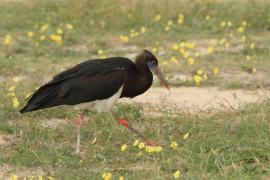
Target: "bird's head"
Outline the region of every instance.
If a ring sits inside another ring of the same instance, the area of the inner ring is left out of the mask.
[[[160,81],[164,86],[166,88],[169,90],[169,85],[167,81],[165,80],[164,76],[161,71],[158,65],[158,61],[156,57],[149,51],[148,50],[144,50],[136,59],[136,64],[140,64],[147,67],[148,69],[158,77]]]

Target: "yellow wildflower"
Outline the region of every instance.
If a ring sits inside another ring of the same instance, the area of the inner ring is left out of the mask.
[[[210,54],[214,52],[214,48],[211,46],[209,46],[207,50],[207,53]]]
[[[63,30],[61,28],[57,28],[56,30],[57,34],[63,35],[61,34],[63,34]]]
[[[11,36],[7,34],[6,36],[5,34],[4,43],[6,45],[10,45],[12,42],[12,37]]]
[[[246,58],[247,61],[250,61],[251,59],[251,57],[247,55]]]
[[[226,26],[226,22],[224,21],[222,21],[220,25],[221,27],[225,27]]]
[[[200,84],[201,80],[202,82],[202,77],[198,75],[194,75],[193,77],[193,81],[194,80],[196,84]]]
[[[18,176],[16,175],[12,175],[12,176],[11,180],[17,180],[18,178]]]
[[[231,21],[227,21],[227,27],[231,27],[232,26],[232,22]]]
[[[66,29],[72,30],[74,28],[72,24],[66,24]]]
[[[145,151],[149,153],[151,153],[155,151],[155,148],[152,146],[145,146]]]
[[[188,58],[189,56],[189,52],[185,51],[183,51],[182,55],[184,58]]]
[[[157,152],[161,152],[162,151],[162,147],[160,146],[145,146],[145,151],[149,153]]]
[[[172,19],[171,21],[170,19],[167,23],[167,26],[171,26],[173,23]]]
[[[95,144],[97,139],[96,137],[92,140],[91,144]]]
[[[44,24],[40,29],[40,32],[42,32],[46,31],[49,27],[49,25],[48,24]]]
[[[171,62],[177,63],[178,61],[176,57],[174,56],[171,57]]]
[[[222,38],[219,43],[222,45],[226,43],[227,40],[224,38]]]
[[[183,138],[184,140],[188,138],[189,137],[189,133],[186,133]]]
[[[128,42],[129,41],[129,37],[124,35],[120,35],[120,40],[124,42]]]
[[[187,60],[190,65],[193,65],[195,61],[194,60],[194,59],[190,57],[191,58],[187,58],[189,59]]]
[[[38,47],[40,45],[39,42],[35,42],[35,46]]]
[[[6,94],[8,95],[6,96],[11,97],[15,97],[17,95],[13,92],[11,92]]]
[[[9,87],[8,91],[10,92],[15,90],[16,87],[14,86],[10,86],[12,87]]]
[[[186,48],[191,49],[192,49],[196,46],[195,45],[194,43],[187,43],[189,42],[185,43]]]
[[[254,68],[251,69],[252,74],[254,74],[258,71]]]
[[[140,30],[141,33],[145,33],[146,31],[146,29],[143,25]]]
[[[197,52],[194,54],[194,57],[198,57],[200,54],[201,53]]]
[[[40,38],[41,42],[42,41],[46,39],[46,36],[45,35],[41,35]]]
[[[218,67],[214,67],[213,70],[213,74],[215,75],[219,73],[219,68]]]
[[[20,81],[21,81],[21,77],[16,76],[12,78],[12,81],[16,83]]]
[[[54,180],[54,178],[50,176],[48,176],[48,180]]]
[[[167,65],[169,63],[166,61],[162,61],[163,66],[164,65]]]
[[[180,45],[181,48],[184,48],[186,43],[187,42],[181,42]]]
[[[100,55],[104,54],[104,51],[101,49],[100,48],[97,52],[98,55]]]
[[[242,24],[242,26],[247,26],[248,25],[246,21],[243,21]]]
[[[140,142],[138,146],[141,150],[142,149],[145,147],[145,144],[142,142]]]
[[[165,28],[165,31],[169,31],[170,29],[169,25],[168,27],[167,25]]]
[[[156,48],[152,48],[153,53],[157,52],[158,49],[155,47]]]
[[[155,151],[158,152],[162,151],[163,150],[162,146],[155,146]]]
[[[206,81],[208,78],[207,74],[204,74],[203,77]]]
[[[43,179],[42,176],[38,176],[38,180],[42,180]]]
[[[174,43],[172,47],[173,50],[179,50],[179,45],[175,43]]]
[[[121,147],[121,151],[125,151],[127,149],[127,145],[125,144],[124,143]]]
[[[15,107],[16,109],[19,105],[19,101],[17,97],[13,97],[12,101],[14,109]]]
[[[139,144],[139,140],[137,139],[136,139],[133,144],[133,146],[137,146]]]
[[[199,75],[202,75],[203,74],[203,70],[199,69],[198,69],[196,73]]]
[[[237,29],[239,33],[243,33],[245,30],[245,28],[241,26],[239,27],[237,28],[239,29]]]
[[[227,49],[230,45],[230,43],[226,43],[225,46]]]
[[[161,14],[160,16],[159,14],[155,16],[155,21],[159,21],[161,18]]]
[[[180,25],[184,23],[184,15],[183,14],[179,14],[178,19],[179,20],[177,20]]]
[[[181,175],[181,173],[178,169],[177,171],[175,171],[174,175],[173,173],[174,178],[178,179]]]
[[[241,39],[244,44],[246,41],[246,36],[242,36]]]
[[[178,147],[178,143],[174,141],[172,142],[171,142],[170,146],[171,148],[176,149]]]
[[[104,59],[108,57],[105,55],[100,55],[99,57],[100,59]]]
[[[132,38],[138,36],[140,34],[132,29],[130,33],[130,37]]]
[[[207,15],[205,18],[206,21],[209,21],[211,19],[210,15]]]
[[[254,49],[255,48],[255,44],[253,43],[250,44],[250,49]]]
[[[102,174],[102,178],[105,180],[110,180],[112,176],[112,173],[108,172],[106,172]]]
[[[62,37],[60,35],[56,35],[52,34],[54,35],[50,35],[50,39],[55,42],[56,42],[60,45],[62,45]]]
[[[124,178],[125,177],[121,176],[120,175],[119,180],[124,180]]]
[[[27,33],[28,37],[32,37],[36,34],[35,33],[31,31]]]

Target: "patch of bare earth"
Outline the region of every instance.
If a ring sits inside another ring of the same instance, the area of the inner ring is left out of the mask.
[[[268,97],[270,97],[270,91],[263,89],[253,90],[255,91],[239,89],[233,90],[221,90],[216,87],[193,87],[171,88],[169,93],[165,88],[159,87],[153,87],[145,93],[130,100],[128,99],[123,99],[119,102],[132,103],[140,103],[147,104],[152,108],[148,108],[151,112],[146,111],[146,115],[159,114],[161,110],[167,110],[176,112],[183,111],[192,113],[199,112],[214,112],[220,110],[225,110],[227,109],[234,110],[249,103],[254,103],[259,102]],[[153,112],[154,109],[157,112]]]
[[[51,119],[47,119],[42,121],[41,125],[46,128],[50,128],[54,129],[58,126],[63,124],[67,124],[67,120],[65,119],[61,119],[53,118]]]
[[[0,166],[0,179],[6,180],[10,180],[13,174],[14,175],[19,175],[18,179],[22,179],[26,177],[28,178],[26,179],[31,179],[31,177],[36,177],[33,179],[37,179],[38,176],[45,175],[45,173],[40,169],[42,168],[32,168],[20,167],[20,168],[6,164],[4,164]]]
[[[15,139],[15,136],[12,134],[1,134],[0,132],[0,147],[3,146],[1,147],[6,146],[7,146],[13,143]]]

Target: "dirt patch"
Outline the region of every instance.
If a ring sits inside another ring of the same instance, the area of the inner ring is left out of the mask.
[[[62,124],[67,124],[67,120],[66,119],[62,119],[52,118],[53,119],[43,120],[41,124],[41,125],[46,128],[52,128],[54,129],[58,126]]]
[[[0,134],[0,147],[3,146],[7,146],[13,143],[15,139],[15,135],[11,134]]]
[[[159,87],[154,87],[149,90],[145,93],[130,100],[128,99],[123,99],[119,102],[132,103],[132,102],[139,103],[149,104],[149,105],[159,109],[165,109],[161,107],[171,108],[179,110],[184,110],[190,112],[207,111],[211,111],[229,109],[236,109],[246,104],[251,103],[258,102],[270,96],[270,91],[262,89],[252,91],[240,89],[236,90],[221,90],[215,87],[192,87],[172,88],[169,93],[165,88]]]
[[[17,168],[17,167],[6,164],[4,164],[0,166],[0,179],[6,180],[10,180],[13,174],[18,176],[18,179],[24,179],[26,176],[28,180],[28,178],[35,177],[34,179],[38,179],[38,176],[46,175],[45,174],[41,169],[42,168]]]

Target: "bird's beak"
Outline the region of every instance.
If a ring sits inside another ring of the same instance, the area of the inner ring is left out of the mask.
[[[164,76],[161,71],[159,67],[158,66],[154,66],[153,68],[152,66],[152,71],[156,74],[159,79],[161,83],[166,89],[170,90],[169,84],[168,83],[164,77]]]

